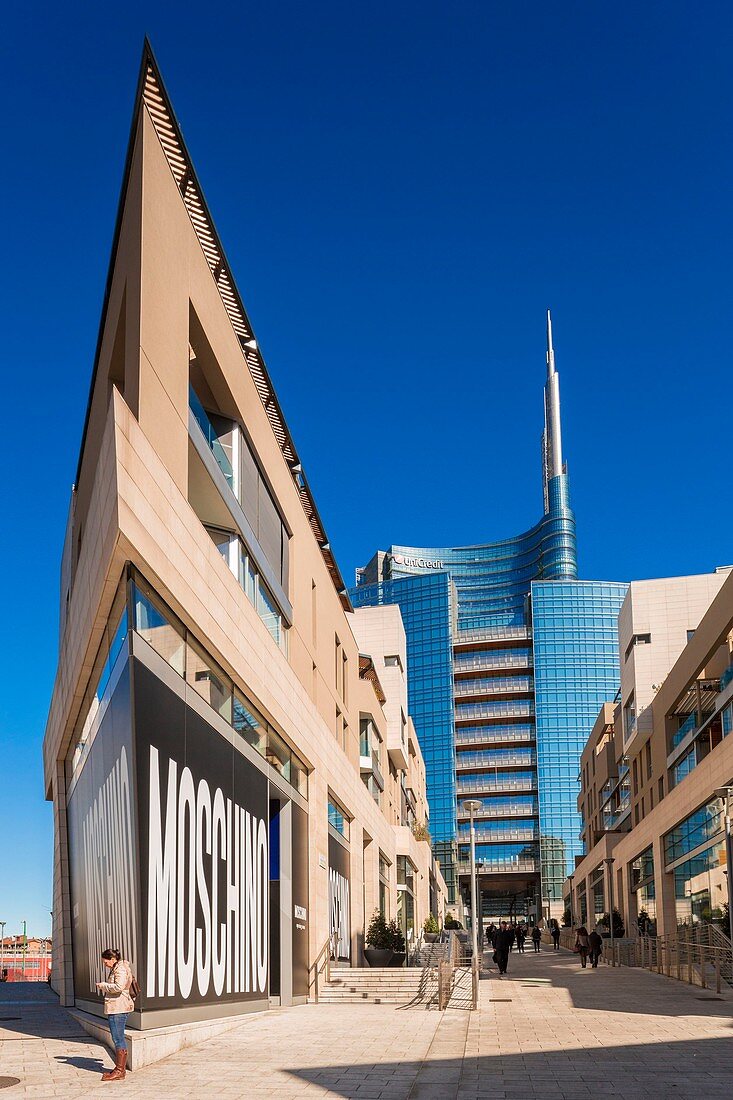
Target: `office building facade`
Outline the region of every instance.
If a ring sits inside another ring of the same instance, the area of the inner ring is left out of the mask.
[[[579,806],[583,821],[584,854],[564,884],[565,905],[575,920],[595,923],[615,903],[630,934],[675,935],[679,926],[710,925],[713,933],[728,934],[727,871],[723,800],[715,792],[733,782],[733,634],[733,573],[728,568],[710,574],[631,583],[619,617],[618,647],[622,673],[618,696],[602,708],[581,757]]]
[[[375,909],[400,917],[408,934],[433,910],[441,916],[446,889],[427,840],[424,766],[406,704],[404,635],[396,608],[383,610],[391,652],[369,653],[331,551],[326,534],[152,54],[145,47],[76,480],[62,559],[59,663],[43,746],[46,793],[54,809],[53,985],[64,1003],[93,1015],[103,1011],[94,984],[102,978],[101,950],[116,946],[132,961],[142,991],[129,1022],[133,1029],[206,1022],[277,1004],[299,1003],[312,994],[316,964],[330,956],[361,966],[365,927]],[[407,728],[393,731],[394,699]]]

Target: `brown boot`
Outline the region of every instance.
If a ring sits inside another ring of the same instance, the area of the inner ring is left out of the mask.
[[[116,1049],[116,1060],[114,1069],[103,1074],[101,1080],[104,1082],[123,1080],[126,1075],[127,1050]]]

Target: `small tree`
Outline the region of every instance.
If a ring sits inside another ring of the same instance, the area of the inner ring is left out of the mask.
[[[439,926],[437,918],[432,912],[426,918],[423,924],[423,931],[428,934],[437,934],[439,931]]]
[[[613,932],[614,938],[622,938],[625,933],[625,929],[623,919],[618,909],[614,907],[613,914]],[[606,912],[598,923],[603,927],[610,928],[610,914]]]
[[[567,928],[571,926],[571,912],[569,908],[565,908],[562,919],[563,926]]]
[[[412,826],[412,833],[416,840],[431,843],[431,836],[426,824],[423,822],[419,822],[415,821]]]
[[[367,946],[376,950],[388,950],[393,949],[392,936],[388,925],[384,917],[379,910],[375,910],[368,927],[365,939]]]
[[[445,929],[450,930],[456,930],[462,928],[462,924],[458,921],[452,916],[448,915],[445,920],[444,925]]]
[[[404,935],[394,919],[387,926],[387,933],[390,941],[388,945],[395,953],[404,953],[406,949],[406,945]]]

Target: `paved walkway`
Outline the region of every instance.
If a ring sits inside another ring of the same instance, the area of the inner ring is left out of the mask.
[[[372,1005],[312,1005],[248,1016],[242,1025],[218,1038],[128,1075],[123,1085],[100,1085],[99,1066],[111,1063],[107,1052],[83,1033],[43,986],[36,990],[44,1000],[28,1002],[28,987],[0,986],[0,1077],[19,1077],[19,1083],[0,1090],[3,1097],[109,1097],[113,1088],[129,1097],[197,1100],[202,1096],[289,1099],[327,1097],[357,1100],[488,1100],[498,1098],[575,1100],[584,1097],[729,1100],[733,1093],[733,995],[722,996],[639,970],[602,968],[582,971],[573,955],[545,950],[540,954],[511,955],[509,975],[500,981],[494,970],[481,984],[481,1008],[473,1014],[461,1009],[440,1012]]]

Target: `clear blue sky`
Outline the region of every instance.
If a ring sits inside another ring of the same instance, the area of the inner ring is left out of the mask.
[[[490,540],[517,533],[539,519],[545,308],[552,307],[582,576],[622,579],[700,572],[733,560],[731,500],[731,8],[727,3],[654,2],[617,8],[595,3],[419,3],[228,5],[139,4],[16,7],[4,16],[4,282],[3,567],[0,722],[0,919],[44,933],[51,904],[51,812],[43,797],[40,747],[56,662],[58,568],[69,492],[75,469],[143,33],[149,34],[345,577],[389,542],[436,545]]]

